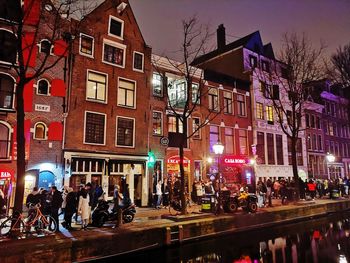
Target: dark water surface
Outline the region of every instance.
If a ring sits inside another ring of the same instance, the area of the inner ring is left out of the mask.
[[[152,250],[141,253],[135,253],[101,260],[93,262],[132,262],[169,263],[173,262],[192,263],[215,263],[220,262],[224,263],[228,262],[232,263],[265,262],[339,262],[341,263],[350,262],[350,213],[344,213],[302,222],[259,230],[225,236],[169,248]]]

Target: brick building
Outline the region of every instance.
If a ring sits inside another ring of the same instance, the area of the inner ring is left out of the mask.
[[[114,185],[119,184],[124,187],[126,182],[129,186],[131,199],[138,205],[148,205],[148,171],[146,167],[149,145],[147,140],[148,134],[149,110],[149,90],[151,63],[151,49],[146,45],[128,1],[107,0],[97,7],[80,22],[80,36],[75,42],[71,67],[72,71],[69,90],[68,111],[66,120],[64,149],[65,167],[65,185],[71,185],[76,191],[80,184],[90,182],[94,185],[100,185],[111,199],[113,196]]]
[[[283,76],[285,65],[277,60],[274,55],[273,49],[271,43],[263,44],[259,31],[257,31],[226,45],[224,25],[219,25],[217,32],[217,36],[218,42],[217,49],[200,57],[194,61],[194,64],[203,69],[213,71],[250,82],[250,97],[251,103],[253,138],[253,146],[256,150],[256,176],[265,180],[269,177],[275,179],[281,177],[290,178],[293,176],[291,162],[291,155],[290,144],[287,139],[287,137],[282,131],[278,116],[273,106],[271,99],[279,99],[283,105],[289,105],[287,94],[279,86],[286,80]],[[301,131],[297,149],[298,169],[300,176],[307,177],[307,167],[305,143],[305,135]],[[287,122],[287,116],[282,116],[283,120]],[[285,108],[288,112],[288,106]]]
[[[155,175],[149,186],[153,186],[158,179],[166,179],[169,175],[179,176],[179,142],[177,138],[178,134],[185,132],[188,136],[193,134],[187,141],[184,151],[184,160],[185,176],[188,188],[191,192],[193,182],[197,180],[208,180],[211,174],[215,174],[219,170],[225,176],[227,185],[233,187],[233,183],[241,183],[241,176],[247,175],[251,176],[252,168],[249,164],[249,158],[253,156],[251,151],[252,137],[250,103],[249,82],[233,78],[209,71],[194,70],[191,87],[188,87],[184,77],[173,67],[181,63],[174,61],[170,61],[166,58],[154,55],[152,60],[154,68],[150,104],[153,117],[151,121],[152,132],[150,138],[150,145],[157,159],[156,166],[152,169]],[[190,89],[191,98],[189,98],[192,105],[197,103],[187,122],[188,131],[184,130],[182,122],[176,114],[183,112],[184,105],[187,98],[187,89]],[[218,158],[213,151],[213,145],[219,141],[224,145],[224,152],[220,159],[220,167],[218,167]],[[161,144],[162,139],[166,138],[170,141],[166,147]],[[244,162],[236,165],[228,161],[238,159]],[[196,128],[204,122],[205,126],[196,132]],[[169,104],[175,109],[174,113]],[[201,95],[197,98],[197,93]]]
[[[34,186],[47,188],[53,185],[61,186],[63,177],[62,160],[63,119],[65,91],[64,81],[65,77],[64,65],[65,57],[58,62],[58,63],[26,85],[24,91],[26,157],[25,195],[29,193]],[[17,154],[16,131],[16,82],[18,78],[15,68],[19,63],[17,54],[16,23],[21,6],[20,1],[12,1],[1,10],[0,15],[1,52],[0,59],[0,171],[7,171],[11,176],[11,180],[4,178],[0,178],[0,186],[4,191],[6,195],[14,191],[16,179],[16,164]],[[34,74],[46,59],[45,66],[51,66],[60,58],[62,49],[58,46],[62,41],[63,29],[52,34],[54,28],[52,21],[56,16],[54,7],[49,1],[30,0],[24,1],[23,8],[27,18],[24,22],[24,35],[22,39],[24,64],[28,65],[27,74]],[[27,50],[31,50],[31,57],[29,55]],[[38,23],[38,27],[34,26]]]

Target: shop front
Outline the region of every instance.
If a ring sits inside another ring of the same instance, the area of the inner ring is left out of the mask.
[[[168,177],[171,176],[176,178],[180,178],[180,157],[177,155],[173,156],[172,156],[167,159],[167,173]],[[185,178],[185,182],[189,190],[190,188],[191,181],[190,177],[190,169],[191,161],[186,157],[185,156],[183,160],[184,174]]]
[[[15,185],[15,175],[14,171],[11,170],[6,168],[0,168],[0,189],[4,195],[4,197],[6,205],[6,212],[8,212],[8,208],[10,207],[10,203],[12,202],[11,197],[12,199],[13,188]]]

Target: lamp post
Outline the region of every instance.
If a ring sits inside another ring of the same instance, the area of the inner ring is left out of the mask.
[[[217,156],[217,165],[219,181],[218,188],[219,188],[218,193],[219,194],[218,199],[218,209],[217,213],[220,214],[222,210],[221,208],[222,204],[221,199],[221,185],[222,177],[220,171],[220,157],[223,153],[224,149],[224,145],[219,141],[217,143],[213,145],[213,148],[214,152]]]
[[[328,171],[328,179],[330,179],[332,171],[332,168],[334,167],[332,167],[335,160],[335,156],[332,154],[328,152],[326,156],[327,161],[330,165],[329,169],[327,169]]]

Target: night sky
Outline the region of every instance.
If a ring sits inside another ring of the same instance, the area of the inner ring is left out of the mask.
[[[210,31],[215,32],[218,25],[223,23],[226,28],[226,42],[232,42],[259,29],[264,43],[271,42],[277,55],[281,44],[282,34],[287,31],[300,33],[305,32],[314,45],[318,47],[321,40],[327,45],[326,54],[328,55],[336,51],[338,46],[350,43],[350,0],[129,0],[147,44],[153,48],[153,54],[166,55],[172,58],[178,58],[180,54],[175,52],[179,47],[181,39],[181,21],[195,15],[201,23],[210,25]],[[210,46],[215,47],[216,39],[214,34]]]

